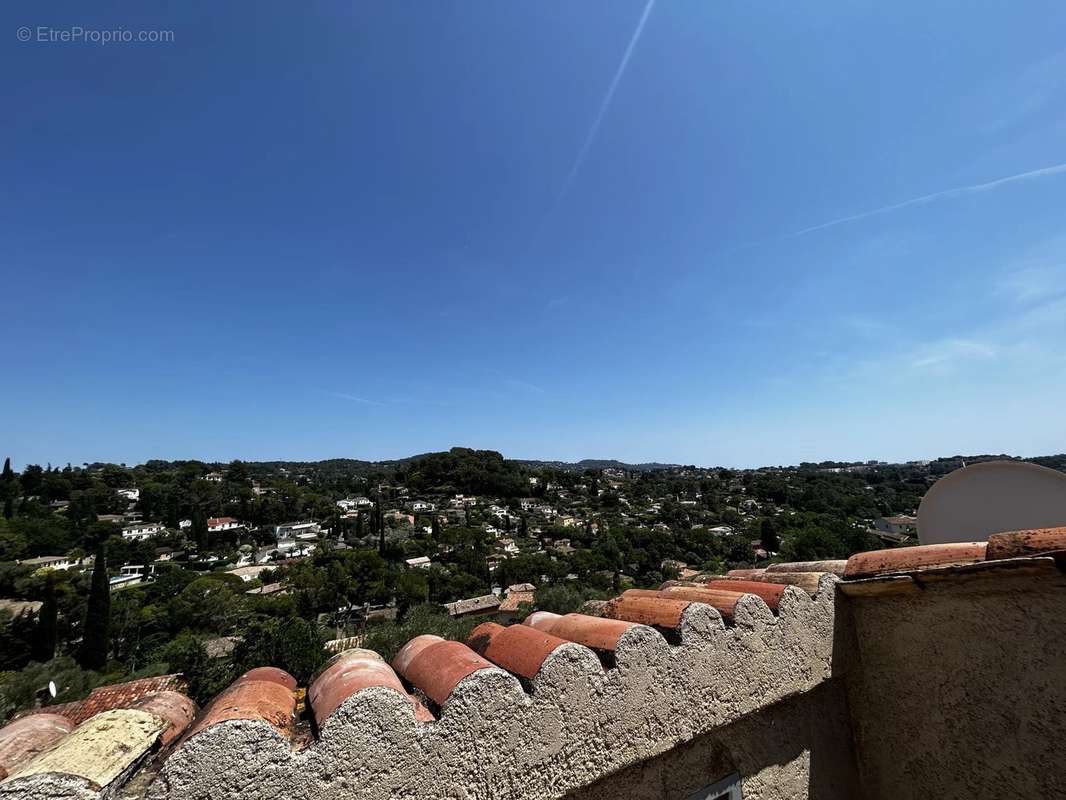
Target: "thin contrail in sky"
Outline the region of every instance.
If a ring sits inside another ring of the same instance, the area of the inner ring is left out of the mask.
[[[634,50],[642,34],[647,21],[654,6],[656,0],[648,0],[640,19],[629,42],[607,91],[602,100],[598,111],[573,164],[564,181],[552,209],[559,205],[565,197],[578,173],[593,143]]]
[[[598,111],[569,172],[566,176],[554,200],[546,212],[541,216],[521,253],[520,259],[527,257],[537,244],[546,225],[555,214],[570,190],[596,137],[637,43],[642,35],[646,23],[655,4],[655,0],[648,0],[641,16],[616,71],[600,104]]]
[[[348,393],[332,391],[327,391],[326,394],[336,398],[347,400],[353,402],[369,405],[380,406],[384,406],[388,404],[374,400],[353,395]]]
[[[1009,176],[978,184],[944,190],[914,198],[890,205],[844,217],[802,229],[786,235],[782,238],[793,238],[846,223],[863,219],[908,207],[928,203],[939,199],[962,196],[991,190],[1007,184],[1066,173],[1066,163],[1064,163]]]

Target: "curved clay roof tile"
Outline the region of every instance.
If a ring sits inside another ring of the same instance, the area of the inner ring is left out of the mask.
[[[20,765],[28,761],[41,752],[49,748],[71,731],[75,725],[67,718],[58,714],[46,713],[38,713],[29,715],[13,721],[0,729],[0,781]]]
[[[568,614],[562,616],[548,612],[536,612],[525,619],[525,624],[563,639],[595,649],[614,652],[620,638],[627,632],[634,627],[635,623],[620,620],[597,617],[574,613]]]
[[[757,568],[753,569],[734,569],[727,571],[726,575],[729,577],[746,578],[763,574],[766,569]]]
[[[985,561],[987,542],[971,542],[969,543],[951,543],[924,545],[872,551],[856,554],[848,559],[844,577],[850,579],[873,577],[887,574],[912,571],[933,567],[966,565]]]
[[[685,600],[707,604],[718,610],[722,617],[728,621],[733,619],[736,602],[744,595],[739,591],[711,588],[679,587],[667,587],[669,588],[655,592],[656,596],[672,599]]]
[[[683,600],[675,600],[657,596],[644,596],[640,594],[634,595],[630,592],[641,592],[646,590],[629,590],[620,597],[608,602],[604,613],[608,618],[619,619],[637,623],[672,629],[680,628],[682,618],[691,602]]]
[[[192,726],[186,735],[186,740],[215,725],[229,721],[241,720],[266,722],[282,737],[291,739],[294,731],[296,701],[294,693],[286,684],[295,685],[295,680],[285,672],[276,670],[289,680],[250,680],[249,675],[260,671],[254,670],[238,679],[214,699]]]
[[[783,573],[830,572],[839,576],[843,576],[847,560],[834,560],[810,561],[780,563],[768,565],[765,571],[769,574]]]
[[[284,670],[275,667],[268,666],[251,669],[239,677],[234,683],[237,684],[247,682],[251,682],[262,681],[274,683],[284,687],[291,692],[295,691],[297,687],[297,682],[295,678]]]
[[[308,699],[319,727],[323,726],[331,715],[351,696],[364,689],[371,687],[383,687],[397,692],[409,700],[415,709],[416,718],[422,721],[431,721],[433,717],[424,705],[408,694],[396,673],[373,651],[355,649],[341,652],[330,660],[308,689]]]
[[[562,639],[530,626],[514,625],[506,627],[492,622],[486,622],[476,628],[467,639],[467,644],[476,652],[501,667],[517,675],[532,680],[539,672],[544,660],[558,647],[568,643]]]
[[[1066,527],[1053,527],[1055,528],[1032,529],[999,533],[989,536],[986,556],[987,560],[991,560],[1038,555],[1058,551],[1066,551]]]
[[[708,588],[735,591],[759,596],[772,610],[777,611],[779,607],[780,599],[786,589],[786,585],[756,581],[711,579],[704,585]]]
[[[144,697],[131,706],[135,709],[145,711],[163,719],[167,724],[167,728],[163,732],[160,737],[163,746],[167,746],[182,735],[196,716],[197,710],[196,704],[188,697],[178,692],[170,691],[163,691]]]
[[[460,642],[428,636],[419,636],[407,643],[395,657],[393,664],[397,671],[439,706],[443,706],[459,683],[474,672],[493,667],[491,663]]]

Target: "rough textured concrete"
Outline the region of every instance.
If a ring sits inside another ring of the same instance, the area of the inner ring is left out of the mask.
[[[343,800],[347,798],[495,798],[511,800],[559,797],[630,765],[654,757],[789,697],[810,691],[831,677],[835,576],[826,575],[815,598],[791,586],[784,591],[776,619],[761,599],[746,595],[735,607],[735,626],[726,628],[717,612],[704,604],[689,604],[681,620],[679,644],[672,645],[651,627],[633,626],[618,640],[612,668],[605,670],[595,652],[577,644],[557,648],[545,660],[527,695],[518,679],[495,666],[478,670],[461,680],[444,703],[439,721],[420,724],[408,699],[385,687],[369,687],[352,695],[335,710],[317,740],[299,752],[269,724],[247,720],[227,720],[196,732],[168,758],[149,793],[155,799],[195,800]]]
[[[627,768],[567,795],[567,800],[685,800],[698,791],[732,774],[740,774],[744,800],[848,800],[862,796],[853,754],[843,681],[835,678],[812,690],[751,714],[734,723],[698,737],[662,755]]]
[[[1005,562],[935,576],[918,574],[915,581],[871,583],[866,597],[849,592],[845,611],[858,652],[858,661],[849,663],[847,678],[856,749],[865,796],[875,800],[1006,798],[1066,798],[1066,740],[1062,728],[1066,713],[1066,579],[1048,558],[1041,570]]]
[[[11,776],[0,784],[0,798],[7,800],[54,800],[58,798],[74,798],[90,800],[109,796],[155,747],[169,722],[142,710],[123,709],[100,713],[79,726],[56,745],[13,772]]]

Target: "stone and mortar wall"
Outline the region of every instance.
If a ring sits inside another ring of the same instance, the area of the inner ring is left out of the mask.
[[[849,704],[864,796],[876,800],[1007,798],[1066,798],[1066,741],[1061,732],[1066,713],[1066,577],[1053,567],[1040,574],[960,575],[955,579],[924,584],[904,592],[848,598],[840,623],[848,623],[858,659],[848,665]]]
[[[576,643],[557,648],[542,665],[528,693],[518,679],[500,668],[481,669],[461,681],[444,704],[439,721],[419,722],[409,698],[389,688],[371,687],[353,694],[325,721],[317,739],[300,750],[264,721],[227,720],[198,731],[169,756],[148,795],[156,800],[317,800],[353,798],[447,798],[517,800],[561,797],[623,768],[650,759],[759,711],[772,724],[775,702],[813,690],[832,676],[835,576],[826,575],[815,598],[791,586],[784,592],[776,618],[761,599],[749,594],[737,603],[731,628],[711,607],[694,603],[685,614],[678,644],[671,644],[652,627],[634,626],[618,643],[612,668],[605,670],[594,652]],[[772,766],[751,764],[756,776]]]
[[[659,756],[627,768],[567,795],[566,800],[686,800],[702,789],[732,774],[741,775],[743,800],[850,800],[861,796],[853,753],[843,680],[835,678],[808,692],[785,700],[679,746]]]

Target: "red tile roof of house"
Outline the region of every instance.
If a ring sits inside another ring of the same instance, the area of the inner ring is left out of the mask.
[[[140,679],[124,683],[105,686],[94,689],[87,698],[77,701],[44,707],[39,712],[63,715],[76,725],[104,711],[134,707],[137,702],[150,695],[162,692],[174,692],[183,693],[187,691],[187,686],[181,674],[171,674],[162,676]]]
[[[535,592],[531,590],[527,591],[509,591],[506,597],[500,603],[497,610],[501,612],[517,612],[521,604],[526,604],[532,607],[535,602]]]

